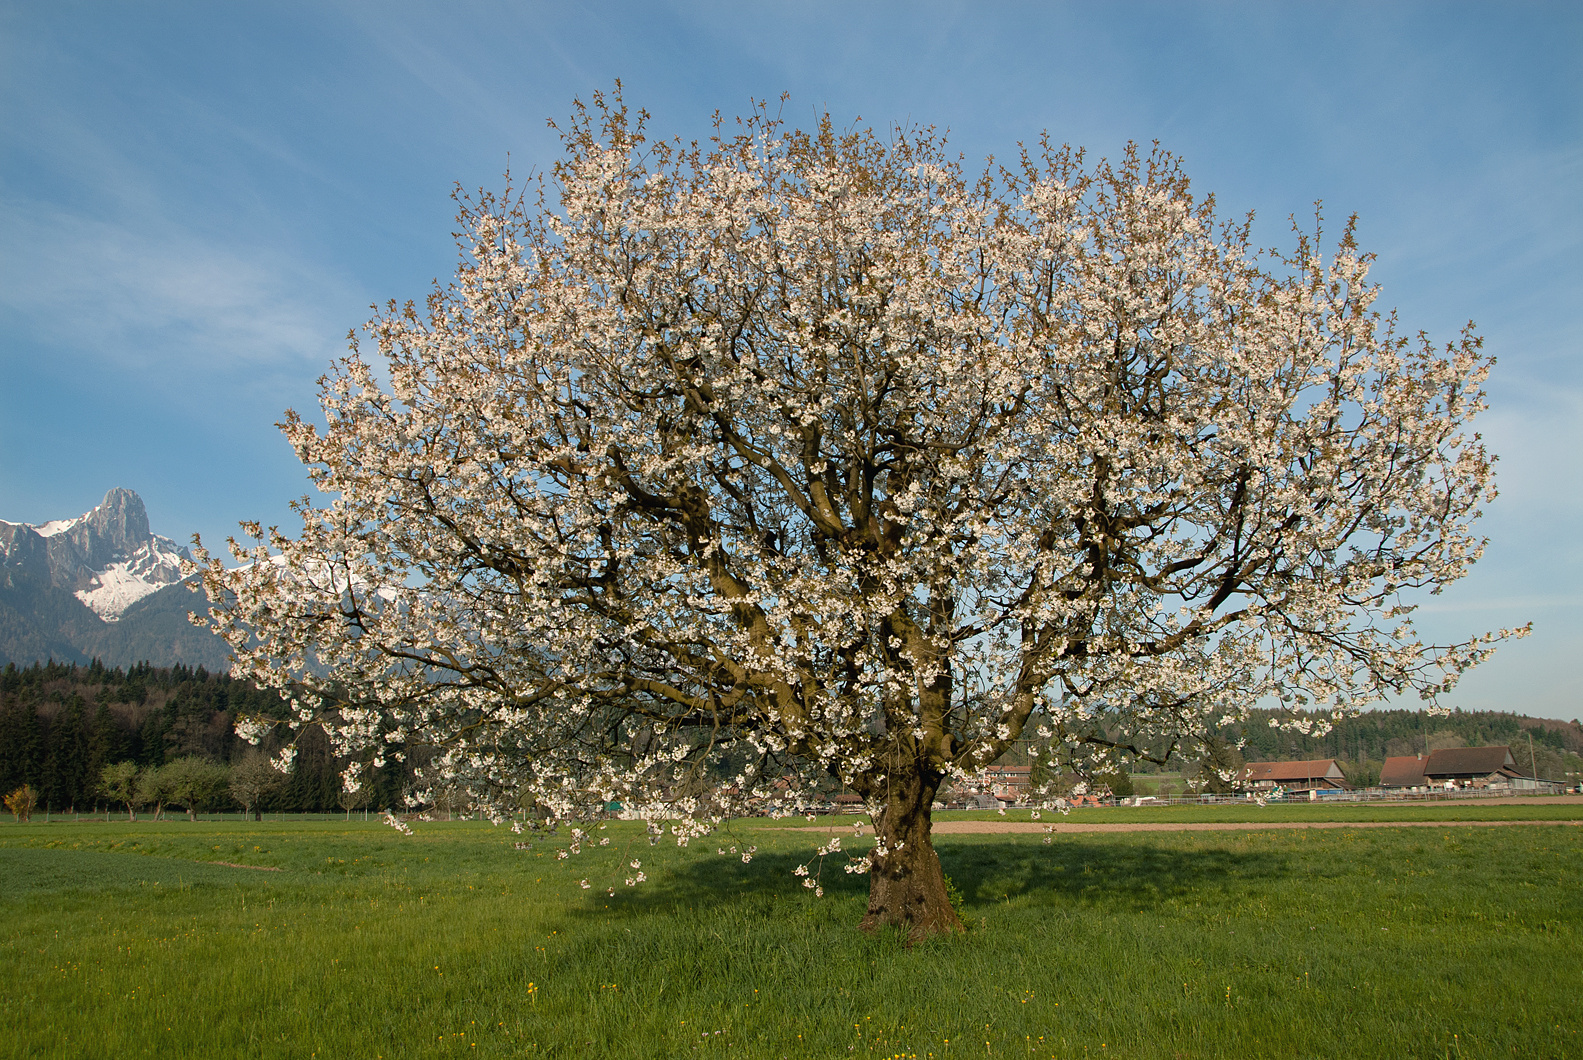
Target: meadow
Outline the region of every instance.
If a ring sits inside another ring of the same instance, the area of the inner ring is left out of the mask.
[[[91,822],[0,825],[0,1055],[24,1057],[859,1057],[1559,1057],[1583,1055],[1583,1024],[1574,1001],[1583,991],[1583,831],[1579,806],[1330,807],[1303,805],[1080,811],[1065,820],[1146,821],[1418,818],[1558,821],[1541,825],[1089,834],[941,835],[936,841],[970,931],[908,948],[897,935],[858,933],[867,880],[826,862],[821,900],[802,889],[790,869],[810,856],[821,837],[786,823],[741,822],[686,849],[647,843],[636,826],[615,822],[599,833],[613,843],[558,861],[559,841],[471,822],[417,824],[410,838],[374,822]]]

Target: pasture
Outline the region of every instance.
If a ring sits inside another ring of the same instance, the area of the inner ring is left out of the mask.
[[[735,1057],[1558,1057],[1583,1055],[1583,1025],[1574,1000],[1583,993],[1583,830],[1579,806],[1410,807],[1406,817],[1557,821],[1540,825],[1110,833],[939,835],[936,841],[970,932],[909,948],[896,936],[858,933],[867,880],[827,861],[818,900],[790,873],[822,838],[789,822],[742,822],[685,850],[646,843],[637,825],[610,823],[611,845],[558,861],[559,842],[469,822],[417,824],[411,838],[376,823],[100,822],[0,825],[0,1055],[23,1057]],[[1391,808],[1277,806],[1085,811],[1067,821],[1377,819]]]

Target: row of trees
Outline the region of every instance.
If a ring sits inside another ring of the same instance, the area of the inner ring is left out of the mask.
[[[95,791],[110,805],[123,807],[133,822],[139,809],[150,809],[158,821],[168,807],[180,807],[191,821],[201,812],[241,809],[258,820],[271,801],[287,786],[289,779],[263,754],[254,750],[229,766],[193,755],[176,759],[159,766],[140,767],[133,761],[123,761],[102,768]],[[6,808],[20,821],[26,821],[39,806],[38,792],[26,783],[12,791],[5,799]],[[372,792],[366,786],[355,792],[340,792],[337,802],[347,813],[368,805]]]
[[[126,797],[107,793],[103,781],[107,769],[134,770],[142,778],[156,778],[168,767],[191,773],[194,761],[235,771],[251,758],[273,756],[289,743],[296,749],[292,772],[266,794],[263,808],[281,812],[330,812],[342,806],[340,773],[345,761],[337,759],[321,729],[265,731],[257,748],[234,735],[235,717],[281,709],[278,693],[197,668],[140,665],[125,669],[50,662],[24,667],[9,664],[0,670],[0,793],[29,787],[41,811],[91,810],[106,804],[126,805]],[[364,776],[367,797],[374,806],[399,806],[412,778],[410,768],[394,760]],[[218,785],[223,794],[229,781]]]
[[[1445,747],[1503,745],[1526,748],[1531,738],[1538,751],[1554,755],[1583,752],[1583,729],[1578,722],[1545,722],[1514,713],[1454,710],[1448,714],[1433,714],[1420,710],[1374,710],[1359,715],[1332,720],[1329,732],[1318,734],[1270,726],[1271,711],[1253,710],[1245,722],[1226,728],[1226,735],[1242,740],[1242,753],[1251,761],[1328,757],[1343,761],[1382,760],[1388,756],[1423,754]]]
[[[298,733],[295,769],[248,796],[230,790],[238,775],[256,775],[268,757],[234,736],[235,710],[257,711],[261,703],[278,704],[277,694],[199,668],[136,666],[126,669],[47,662],[23,668],[9,665],[0,670],[0,793],[28,788],[40,810],[85,809],[107,803],[120,806],[194,805],[188,795],[166,799],[158,793],[172,786],[189,793],[220,792],[195,800],[198,807],[296,812],[329,812],[346,805],[337,774],[344,763],[335,759],[321,731]],[[1564,781],[1579,770],[1583,731],[1577,723],[1546,723],[1508,712],[1381,710],[1332,721],[1327,733],[1270,726],[1271,711],[1253,710],[1245,723],[1225,727],[1198,755],[1172,767],[1209,791],[1217,787],[1216,771],[1258,760],[1336,757],[1354,787],[1376,783],[1385,756],[1430,752],[1445,747],[1508,744],[1539,777]],[[412,776],[389,764],[368,774],[359,795],[375,806],[401,805]],[[1107,771],[1089,776],[1053,769],[1015,748],[1003,759],[1009,764],[1038,764],[1041,778],[1103,784],[1118,795],[1131,785],[1125,771]],[[209,769],[231,766],[231,779],[199,785],[197,762]],[[261,746],[271,754],[279,750],[287,733],[267,737]],[[1142,760],[1131,771],[1147,773],[1156,768]],[[112,772],[118,779],[135,773],[139,788],[122,779],[107,781]],[[744,763],[736,761],[720,777],[733,775]]]
[[[165,765],[140,769],[134,761],[124,761],[104,768],[100,775],[99,790],[108,800],[125,805],[131,819],[135,820],[136,808],[152,805],[156,819],[160,818],[166,805],[182,807],[190,820],[195,820],[197,812],[214,809],[229,798],[232,778],[231,768],[196,756],[190,756],[171,761]]]

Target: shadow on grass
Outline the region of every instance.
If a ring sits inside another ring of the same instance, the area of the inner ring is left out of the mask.
[[[1293,875],[1292,857],[1277,851],[1240,851],[1213,846],[1194,850],[1136,841],[1125,844],[1064,839],[1049,847],[1008,841],[946,842],[937,847],[945,873],[963,897],[963,915],[1006,902],[1056,907],[1078,903],[1115,912],[1137,912],[1197,894],[1216,894]],[[643,886],[629,892],[617,887],[614,903],[598,891],[585,912],[599,917],[644,916],[659,912],[740,903],[768,903],[812,896],[793,871],[804,859],[790,854],[761,852],[747,865],[739,857],[707,855],[680,858]],[[824,903],[838,906],[867,900],[869,874],[844,872],[845,856],[827,857],[819,882],[825,892]]]
[[[1278,851],[1235,850],[1213,845],[1185,851],[1179,846],[1133,841],[1124,844],[1075,840],[1063,837],[1051,846],[990,842],[968,844],[948,843],[939,847],[943,868],[963,896],[966,907],[1011,901],[1037,905],[1060,905],[1080,902],[1116,912],[1141,911],[1197,894],[1218,893],[1293,875],[1292,858]]]

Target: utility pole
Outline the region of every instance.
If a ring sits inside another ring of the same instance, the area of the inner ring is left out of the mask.
[[[1532,732],[1530,729],[1527,734],[1530,745],[1530,754],[1532,774],[1536,781],[1538,779],[1536,762],[1533,744]]]

